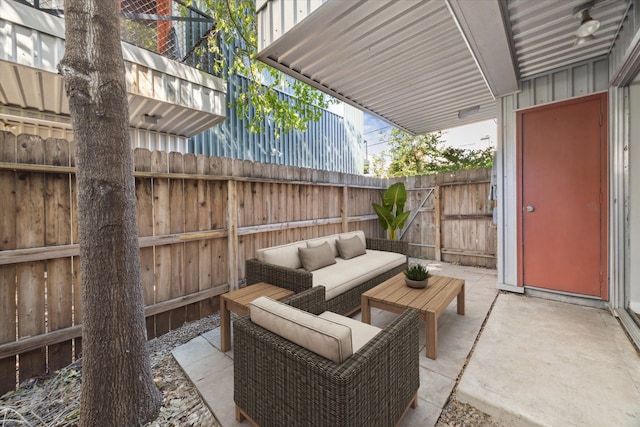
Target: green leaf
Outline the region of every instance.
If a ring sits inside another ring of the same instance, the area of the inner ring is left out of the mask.
[[[416,136],[410,135],[398,129],[394,129],[383,135],[388,142],[390,153],[384,151],[381,156],[384,161],[373,170],[377,177],[396,177],[422,175],[483,167],[488,167],[492,165],[494,146],[483,150],[472,150],[444,147],[441,132]]]
[[[226,43],[233,54],[229,58],[219,54],[220,61],[215,68],[222,71],[223,77],[228,80],[234,74],[247,78],[251,82],[238,88],[235,99],[228,107],[246,123],[247,128],[251,133],[266,132],[264,123],[268,122],[274,125],[269,127],[276,137],[283,133],[287,133],[293,130],[302,131],[307,130],[309,121],[319,121],[328,107],[338,101],[303,83],[287,76],[275,69],[255,59],[257,51],[257,30],[254,0],[205,0],[197,4],[210,12],[216,25],[215,36]],[[280,99],[282,92],[294,94],[286,99]],[[265,74],[269,82],[263,83]],[[219,50],[214,46],[211,51]],[[191,4],[191,0],[187,0],[187,5]]]
[[[399,216],[395,217],[392,223],[392,227],[395,229],[402,229],[410,215],[410,211],[402,212]]]
[[[393,223],[395,219],[391,211],[382,206],[378,204],[373,203],[372,205],[380,220],[382,228],[385,230],[389,229]]]
[[[383,205],[391,210],[396,206],[396,215],[403,212],[405,202],[406,202],[407,195],[404,183],[399,182],[394,184],[393,184],[388,188],[383,197]]]

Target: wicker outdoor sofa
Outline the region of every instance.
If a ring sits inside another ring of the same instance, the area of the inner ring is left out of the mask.
[[[247,417],[252,424],[264,427],[313,426],[349,427],[372,426],[387,427],[397,425],[407,411],[417,406],[417,391],[419,387],[419,318],[417,310],[408,309],[342,362],[338,364],[282,337],[254,323],[249,315],[234,321],[234,400],[236,404],[236,419],[240,422]],[[323,287],[319,286],[290,297],[282,302],[319,316],[327,309]]]
[[[247,285],[259,282],[264,282],[294,291],[298,293],[319,285],[325,286],[327,290],[327,310],[338,313],[348,315],[359,310],[363,293],[406,269],[408,248],[407,242],[368,237],[361,231],[345,233],[302,241],[258,250],[258,258],[246,260],[246,275]],[[335,251],[337,263],[315,271],[308,271],[302,268],[298,255],[299,248],[305,248],[320,244],[327,240]],[[354,237],[358,236],[366,245],[366,255],[345,260],[339,256],[335,241]],[[351,275],[348,286],[333,287],[329,282],[341,277],[345,273]],[[280,258],[276,260],[268,258],[267,254],[280,250]],[[362,274],[361,277],[352,278],[354,274]],[[397,257],[398,253],[405,257]]]

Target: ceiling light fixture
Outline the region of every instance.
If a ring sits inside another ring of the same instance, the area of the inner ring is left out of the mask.
[[[574,43],[574,46],[579,46],[588,42],[592,41],[596,39],[593,35],[588,35],[590,36],[582,37],[577,37]]]
[[[601,25],[600,21],[592,18],[589,12],[595,3],[592,1],[581,6],[576,7],[573,11],[573,15],[578,19],[580,19],[580,25],[575,34],[579,38],[585,38],[591,36],[597,32]]]
[[[461,119],[465,118],[471,115],[478,113],[480,111],[480,107],[481,106],[477,105],[475,106],[459,110],[458,113],[458,118]]]

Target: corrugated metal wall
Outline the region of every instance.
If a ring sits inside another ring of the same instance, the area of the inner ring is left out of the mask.
[[[306,132],[294,131],[275,137],[273,125],[265,119],[264,125],[265,131],[255,134],[250,133],[246,128],[247,122],[234,111],[227,109],[228,120],[194,137],[189,139],[188,151],[192,153],[226,157],[268,163],[355,174],[363,173],[364,161],[363,112],[354,109],[345,118],[326,110],[319,122],[310,122]],[[245,88],[248,80],[239,76],[232,76],[229,83]],[[280,98],[288,98],[286,94],[280,93]],[[230,87],[228,93],[235,91]]]
[[[517,207],[516,142],[516,111],[532,107],[588,95],[607,90],[609,85],[608,62],[607,58],[601,58],[572,65],[524,80],[522,84],[522,92],[499,99],[498,130],[498,156],[497,160],[499,181],[498,205],[500,210],[498,228],[498,283],[500,287],[508,288],[517,286]]]
[[[325,110],[319,122],[309,122],[307,131],[293,131],[276,137],[273,123],[267,119],[262,122],[263,132],[252,134],[247,129],[247,121],[227,106],[234,100],[236,92],[246,92],[249,79],[238,75],[232,75],[228,77],[226,121],[209,129],[204,132],[189,139],[188,153],[201,154],[261,162],[362,175],[364,168],[365,147],[364,142],[364,117],[361,111],[345,104],[336,110],[343,111],[343,116]],[[234,46],[222,46],[223,52],[229,63],[233,60]],[[292,95],[279,91],[279,99],[292,99]],[[271,77],[265,76],[267,82]]]
[[[521,92],[515,95],[516,99],[515,109],[522,109],[560,101],[608,90],[608,62],[606,58],[600,58],[579,63],[564,68],[523,80],[521,84]]]

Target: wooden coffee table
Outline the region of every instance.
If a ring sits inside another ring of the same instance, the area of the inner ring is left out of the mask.
[[[437,359],[437,319],[455,297],[457,297],[457,314],[464,315],[465,309],[465,280],[439,276],[433,276],[429,278],[428,287],[424,289],[416,289],[408,287],[404,281],[404,274],[400,273],[362,294],[361,303],[362,322],[370,324],[370,308],[374,307],[400,314],[407,308],[413,308],[419,310],[421,319],[426,322],[426,356],[432,359]]]
[[[221,295],[220,302],[221,330],[221,349],[224,353],[229,350],[231,346],[231,340],[230,325],[231,327],[230,314],[231,311],[240,315],[245,315],[249,313],[249,304],[259,297],[266,296],[276,300],[280,300],[294,294],[292,291],[263,282],[259,282],[231,292]]]

